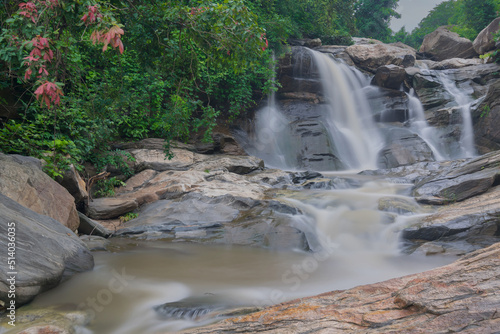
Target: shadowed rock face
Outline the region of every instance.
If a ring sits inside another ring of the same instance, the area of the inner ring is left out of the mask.
[[[474,122],[474,127],[475,139],[478,149],[481,153],[485,153],[491,150],[500,150],[500,129],[498,125],[500,121],[500,81],[498,81],[490,86],[489,87],[488,92],[485,98],[479,106],[474,110],[472,114]]]
[[[388,88],[398,90],[402,84],[405,78],[406,73],[403,67],[394,65],[385,65],[378,68],[373,79],[372,80],[372,84],[385,88]]]
[[[47,216],[41,215],[24,207],[0,193],[0,246],[5,252],[0,263],[0,300],[6,303],[9,302],[8,296],[9,292],[8,273],[12,271],[7,261],[8,237],[8,227],[15,223],[16,252],[15,257],[17,274],[16,279],[16,301],[18,305],[24,304],[30,301],[37,295],[57,285],[64,279],[76,273],[92,269],[94,264],[92,255],[82,241],[70,230],[57,221]]]
[[[231,319],[197,330],[189,330],[189,333],[306,333],[447,333],[451,332],[470,333],[495,333],[500,327],[500,315],[498,311],[500,304],[498,293],[500,286],[500,243],[487,248],[474,252],[449,265],[426,272],[342,291],[329,292],[317,296],[290,301],[249,315]]]

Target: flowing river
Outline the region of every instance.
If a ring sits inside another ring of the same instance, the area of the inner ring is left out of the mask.
[[[93,271],[77,275],[57,288],[38,297],[31,306],[57,306],[88,309],[95,313],[95,321],[81,333],[145,334],[164,333],[202,325],[221,318],[211,311],[226,308],[265,306],[333,290],[343,289],[427,270],[451,262],[453,257],[426,256],[422,254],[404,255],[401,250],[398,232],[414,215],[389,214],[378,210],[379,199],[388,196],[405,198],[409,185],[398,185],[342,173],[341,177],[356,177],[360,187],[337,190],[314,190],[278,193],[280,199],[300,208],[306,214],[299,217],[314,225],[322,243],[315,252],[289,252],[246,247],[201,245],[197,244],[134,240],[122,238],[112,239],[107,251],[94,252],[96,265]],[[161,305],[180,301],[185,303],[172,305],[167,313],[157,308]],[[339,174],[330,174],[329,178],[338,179]]]

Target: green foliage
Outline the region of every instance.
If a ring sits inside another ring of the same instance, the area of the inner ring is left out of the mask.
[[[95,198],[106,197],[111,197],[115,195],[115,187],[119,187],[126,186],[126,183],[120,180],[115,177],[109,177],[111,178],[100,180],[98,180],[95,185],[96,189],[93,195]]]
[[[484,117],[488,116],[489,112],[490,114],[491,109],[489,105],[484,105],[482,109],[482,111],[480,115],[481,118]]]
[[[392,32],[389,26],[390,21],[392,17],[400,18],[400,14],[395,11],[397,6],[398,0],[356,0],[355,11],[356,25],[359,30],[359,34],[364,37],[368,37],[387,42],[391,40],[391,36]]]
[[[325,44],[329,44],[335,41],[335,44],[351,44],[351,36],[356,30],[354,18],[354,1],[349,0],[248,0],[249,7],[257,14],[259,23],[265,28],[271,47],[279,53],[283,50],[282,45],[288,37],[297,38],[321,38]]]
[[[188,140],[194,137],[210,141],[211,133],[221,117],[230,121],[242,115],[276,87],[271,48],[278,54],[285,50],[288,37],[320,37],[327,44],[351,44],[351,34],[356,31],[353,0],[243,0],[123,1],[89,0],[75,1],[64,0],[54,1],[29,0],[23,1],[3,1],[0,10],[0,64],[0,88],[7,88],[22,106],[20,117],[0,124],[0,148],[3,152],[30,155],[46,160],[45,170],[55,178],[71,164],[79,168],[84,161],[92,162],[101,171],[111,166],[129,177],[132,173],[126,162],[133,158],[124,152],[110,150],[114,140],[137,140],[150,137],[162,137],[169,143],[173,140]],[[37,11],[25,11],[28,4]]]
[[[403,40],[401,40],[401,36],[395,35],[396,40],[400,40],[416,48],[419,48],[422,43],[425,36],[430,33],[437,29],[438,27],[448,25],[450,21],[454,16],[457,11],[457,6],[456,1],[452,0],[448,0],[441,3],[432,9],[426,17],[422,19],[417,28],[414,29],[409,36],[408,36]]]
[[[137,213],[129,212],[124,215],[119,217],[121,223],[127,222],[138,217],[140,215]]]
[[[25,154],[45,160],[44,171],[53,178],[61,176],[63,172],[73,165],[78,169],[80,168],[79,162],[83,154],[72,139],[64,135],[58,134],[54,137],[54,121],[53,116],[48,113],[46,109],[40,110],[35,106],[29,109],[23,120],[18,121],[12,120],[4,124],[3,128],[0,128],[0,151],[11,154]]]
[[[48,7],[33,21],[16,12],[20,1],[8,2],[0,11],[3,29],[0,38],[0,60],[7,64],[1,78],[25,105],[22,119],[5,123],[0,129],[1,151],[44,157],[47,151],[56,152],[46,166],[53,176],[66,166],[62,146],[50,143],[67,142],[73,149],[68,154],[72,162],[92,161],[100,168],[113,164],[128,173],[123,155],[109,152],[110,142],[116,139],[136,140],[153,136],[161,138],[186,140],[198,131],[208,140],[220,114],[234,115],[251,106],[269,89],[272,73],[268,65],[270,55],[264,51],[268,44],[264,29],[259,26],[257,16],[240,0],[201,3],[197,1],[168,1],[114,2],[85,0],[80,2],[59,1],[60,6]],[[41,33],[46,38],[58,61],[44,64],[54,79],[64,84],[64,95],[58,108],[45,109],[33,103],[33,94],[37,86],[26,80],[25,58],[31,50],[30,41]],[[116,26],[124,23],[126,32],[123,38],[126,50],[123,55],[113,52],[104,52],[92,42],[96,31],[106,33],[105,26]],[[103,14],[95,26],[89,25],[91,8]],[[33,0],[29,2],[42,7],[46,2]]]
[[[465,20],[465,26],[476,32],[476,35],[492,21],[496,18],[497,5],[495,0],[461,0],[461,10],[463,11]]]
[[[133,162],[135,159],[129,152],[120,150],[115,150],[111,151],[93,152],[88,158],[88,161],[92,163],[96,167],[98,171],[106,171],[109,167],[117,169],[121,174],[127,177],[132,176],[134,172],[127,163],[127,161]]]

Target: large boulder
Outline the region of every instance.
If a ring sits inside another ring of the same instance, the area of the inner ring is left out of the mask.
[[[404,67],[410,67],[414,65],[416,57],[415,51],[410,48],[403,48],[395,45],[379,44],[361,44],[357,45],[353,45],[346,48],[346,51],[357,66],[367,71],[374,73],[380,66],[393,64]]]
[[[480,32],[476,38],[473,43],[474,50],[479,54],[482,55],[486,53],[495,49],[496,42],[494,38],[495,34],[499,31],[500,27],[500,16],[494,20],[485,28]]]
[[[405,78],[406,73],[403,67],[390,64],[392,65],[385,65],[378,68],[372,80],[371,84],[376,85],[380,87],[393,89],[398,90],[401,86]]]
[[[458,332],[466,334],[497,332],[500,321],[498,291],[500,287],[500,243],[488,248],[474,252],[449,265],[425,272],[373,284],[360,286],[347,290],[324,293],[314,297],[302,298],[269,307],[261,311],[239,317],[231,318],[203,328],[191,329],[184,332],[202,334],[236,332],[277,334],[282,333],[385,333],[441,333]]]
[[[378,155],[378,166],[381,168],[393,168],[406,165],[411,165],[416,163],[434,161],[435,159],[432,151],[425,141],[415,134],[403,129],[394,129],[388,133],[388,145],[381,150]]]
[[[7,305],[10,301],[9,295],[11,272],[15,272],[15,296],[17,305],[25,304],[30,301],[37,295],[57,285],[63,280],[77,273],[93,269],[93,258],[90,252],[80,239],[70,230],[59,222],[47,216],[39,214],[23,206],[6,196],[0,194],[0,247],[5,251],[0,262],[0,300]],[[15,243],[15,252],[13,256],[15,263],[12,267],[8,265],[7,256],[7,250],[12,246],[8,243]]]
[[[500,150],[500,129],[498,125],[500,122],[500,80],[489,87],[488,92],[484,100],[474,109],[472,114],[474,127],[474,132],[476,145],[481,153],[485,153],[491,151]]]
[[[263,198],[265,189],[269,187],[248,181],[245,175],[252,171],[259,171],[262,167],[262,160],[249,156],[240,157],[215,155],[192,165],[187,165],[192,168],[184,171],[174,170],[159,171],[151,169],[146,169],[126,181],[126,186],[116,188],[116,196],[111,198],[100,198],[90,201],[88,207],[88,217],[95,219],[110,219],[117,218],[135,210],[145,204],[152,203],[162,199],[178,198],[188,193],[198,193],[205,196],[212,197],[227,195],[257,199]]]
[[[209,155],[196,153],[186,149],[174,148],[170,150],[173,155],[169,160],[163,150],[157,149],[138,148],[126,150],[131,154],[135,161],[129,163],[133,169],[137,172],[150,169],[158,171],[179,170],[187,170],[192,168],[203,169],[211,169],[215,167],[223,167],[232,172],[239,174],[246,174],[264,167],[263,160],[258,158],[244,155],[239,156],[233,155],[217,154]]]
[[[6,155],[0,153],[0,193],[14,200],[24,206],[36,212],[53,218],[73,231],[77,229],[79,225],[79,219],[73,196],[63,187],[52,179],[41,170],[41,165],[37,159],[15,155]]]
[[[496,151],[468,161],[457,167],[452,169],[445,169],[442,173],[425,178],[416,184],[413,190],[413,196],[421,203],[440,205],[463,201],[468,198],[484,193],[490,189],[500,178],[500,170],[498,167],[500,164],[500,151]]]
[[[470,40],[461,37],[456,33],[450,31],[444,26],[438,28],[433,32],[425,36],[419,51],[422,53],[426,54],[439,61],[452,58],[472,58],[477,56],[477,54],[473,47],[472,43]]]

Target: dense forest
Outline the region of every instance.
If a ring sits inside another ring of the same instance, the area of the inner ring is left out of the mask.
[[[324,44],[352,44],[351,36],[370,37],[386,42],[401,41],[418,48],[424,36],[439,26],[450,25],[452,30],[472,40],[498,14],[500,0],[451,0],[442,2],[430,12],[411,33],[403,29],[394,33],[389,28],[390,18],[399,17],[396,0],[270,0],[160,1],[32,0],[25,2],[8,0],[0,2],[0,20],[2,30],[0,36],[0,102],[1,107],[0,151],[35,156],[46,160],[46,170],[53,178],[71,163],[78,167],[86,160],[101,168],[109,164],[124,166],[125,153],[109,150],[114,140],[136,140],[149,137],[160,137],[168,140],[211,139],[210,134],[220,120],[231,120],[253,107],[276,86],[273,78],[274,59],[287,50],[287,41],[293,38],[320,38]]]

